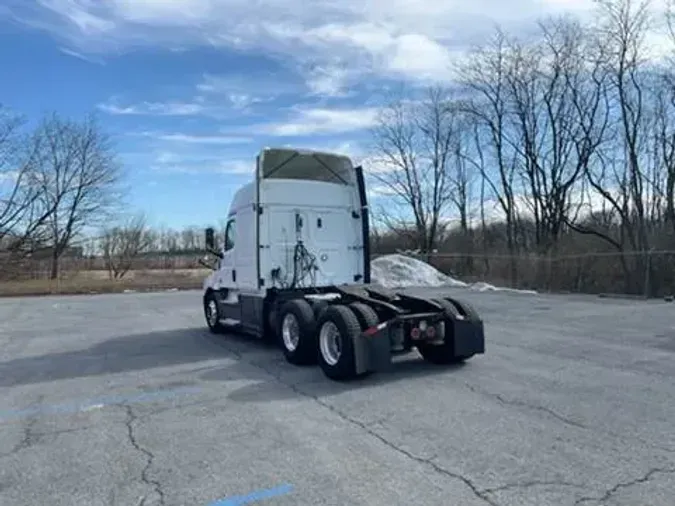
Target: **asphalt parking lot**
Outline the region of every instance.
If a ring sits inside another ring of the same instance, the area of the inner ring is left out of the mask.
[[[0,299],[0,505],[228,506],[248,504],[366,506],[577,505],[673,506],[675,485],[675,303],[611,300],[580,296],[538,296],[501,293],[475,293],[460,289],[445,292],[466,296],[486,319],[487,353],[456,367],[431,367],[414,354],[401,359],[394,371],[345,385],[330,382],[317,368],[298,368],[285,363],[280,351],[240,336],[213,336],[205,329],[198,292]]]

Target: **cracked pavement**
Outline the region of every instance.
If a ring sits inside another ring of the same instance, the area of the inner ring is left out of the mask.
[[[373,505],[612,506],[671,505],[675,484],[675,397],[675,305],[663,302],[602,299],[588,296],[527,295],[446,289],[442,292],[467,299],[486,320],[487,353],[456,367],[433,367],[414,354],[398,359],[394,371],[344,385],[328,381],[317,368],[287,365],[278,349],[241,336],[213,336],[205,330],[198,292],[0,299],[0,505],[55,505],[208,506],[222,499],[291,483],[292,492],[262,501],[271,505]]]
[[[131,405],[126,404],[124,405],[127,415],[126,426],[127,428],[129,441],[133,448],[142,454],[146,459],[146,464],[141,473],[141,482],[146,485],[152,488],[156,498],[156,502],[161,505],[165,505],[165,498],[161,483],[148,477],[148,474],[155,458],[153,453],[139,444],[134,432],[133,425],[137,418]],[[138,506],[144,506],[148,500],[148,496],[142,496]]]

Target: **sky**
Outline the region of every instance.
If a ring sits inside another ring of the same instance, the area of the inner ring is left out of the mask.
[[[256,154],[265,146],[291,146],[336,151],[366,162],[369,155],[369,129],[376,123],[378,108],[402,89],[411,94],[429,84],[443,84],[452,81],[452,62],[491,33],[496,24],[516,32],[531,29],[537,17],[565,12],[588,15],[593,0],[397,0],[289,0],[269,2],[249,0],[0,0],[0,66],[6,74],[0,81],[0,103],[33,120],[50,111],[77,118],[94,111],[111,138],[128,175],[130,209],[144,211],[152,225],[178,228],[219,223],[225,216],[234,190],[252,178]]]

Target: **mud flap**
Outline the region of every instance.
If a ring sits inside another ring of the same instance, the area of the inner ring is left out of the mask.
[[[484,324],[477,311],[471,305],[464,301],[451,297],[443,298],[454,305],[465,318],[454,318],[445,324],[452,323],[454,331],[454,355],[457,357],[469,357],[475,354],[485,354],[485,345]]]
[[[391,347],[388,335],[388,329],[385,328],[372,335],[368,335],[360,334],[354,341],[354,349],[356,374],[363,374],[369,372],[383,372],[391,370],[393,366],[391,358]]]
[[[485,339],[483,322],[479,320],[475,321],[463,320],[458,319],[453,321],[446,320],[446,324],[451,323],[454,328],[454,337],[453,341],[454,353],[455,357],[469,357],[475,354],[483,354],[485,351]]]

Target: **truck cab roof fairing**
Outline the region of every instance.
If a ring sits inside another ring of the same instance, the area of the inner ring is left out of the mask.
[[[259,179],[295,179],[326,182],[347,185],[356,185],[354,170],[351,160],[345,156],[333,153],[285,148],[265,148],[261,154],[261,163],[258,175]]]

